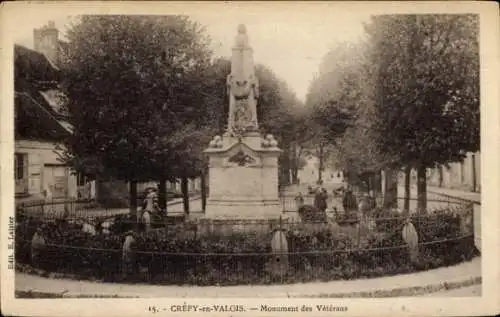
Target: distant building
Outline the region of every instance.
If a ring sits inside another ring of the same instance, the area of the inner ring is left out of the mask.
[[[47,25],[34,29],[34,50],[16,44],[14,48],[15,54],[15,155],[14,159],[15,177],[15,191],[17,202],[36,199],[43,199],[48,195],[52,199],[94,199],[102,203],[112,199],[128,202],[129,187],[127,182],[114,180],[95,181],[80,173],[76,173],[71,167],[63,163],[59,156],[63,153],[62,142],[72,130],[64,105],[69,102],[59,88],[59,83],[63,76],[58,67],[65,57],[68,48],[67,43],[59,39],[59,31],[51,20]],[[201,191],[200,179],[189,180],[188,190],[192,192]],[[168,182],[167,190],[173,192],[180,192],[180,182]],[[156,182],[138,183],[138,190],[142,191],[149,187],[156,187]]]
[[[435,168],[431,168],[427,169],[427,185],[437,187],[468,191],[481,192],[481,155],[479,151],[475,153],[468,153],[465,159],[461,162],[451,163],[447,166],[443,165]],[[416,184],[417,180],[417,172],[413,169],[411,173],[411,184]],[[400,184],[404,184],[404,173],[400,172],[399,175],[399,180]]]
[[[309,184],[314,185],[318,181],[319,165],[319,159],[314,155],[310,154],[305,156],[306,163],[303,168],[299,170],[298,175],[301,184]],[[322,173],[322,179],[325,184],[332,183],[342,183],[344,177],[342,172],[331,168],[325,167]]]
[[[432,186],[454,189],[480,192],[481,188],[481,158],[480,151],[476,153],[468,153],[466,158],[461,162],[449,164],[449,167],[442,166],[439,168],[429,169],[428,174],[428,184]]]

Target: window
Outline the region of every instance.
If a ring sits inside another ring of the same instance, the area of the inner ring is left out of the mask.
[[[14,165],[15,171],[14,170],[15,176],[15,180],[21,180],[25,178],[25,169],[26,171],[25,163],[25,159],[26,155],[25,154],[15,153],[15,161]]]

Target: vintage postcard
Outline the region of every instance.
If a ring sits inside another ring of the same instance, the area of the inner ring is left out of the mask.
[[[499,9],[493,2],[142,2],[138,1],[106,2],[18,2],[4,3],[1,8],[2,105],[0,109],[1,131],[1,310],[4,315],[37,316],[370,316],[478,316],[499,313],[499,136]]]

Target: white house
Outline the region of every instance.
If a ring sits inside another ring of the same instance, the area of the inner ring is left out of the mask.
[[[15,108],[15,150],[14,159],[15,193],[17,201],[46,198],[57,199],[73,198],[77,196],[77,177],[67,165],[63,164],[59,158],[61,142],[71,131],[71,127],[67,121],[67,117],[60,111],[63,104],[66,100],[58,88],[60,73],[54,61],[50,60],[47,56],[54,56],[54,52],[49,54],[45,51],[32,50],[20,45],[14,46],[15,98],[14,102]],[[59,51],[57,31],[52,24],[35,31],[35,47],[42,48],[46,50],[50,47],[55,51]]]

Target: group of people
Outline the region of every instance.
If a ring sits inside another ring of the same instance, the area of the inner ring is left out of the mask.
[[[343,207],[346,214],[354,212],[358,212],[365,213],[370,211],[376,208],[376,202],[375,198],[370,195],[369,193],[365,193],[361,199],[359,203],[358,203],[355,195],[351,189],[347,189],[344,193],[343,197],[342,202]]]
[[[314,194],[314,202],[313,204],[316,209],[320,211],[325,212],[328,207],[328,203],[327,202],[328,198],[328,194],[325,188],[320,185],[315,191],[312,191]],[[295,201],[297,206],[297,210],[299,210],[304,204],[304,198],[301,192],[299,192],[295,198]],[[310,191],[309,189],[309,193],[311,193],[311,189]]]
[[[344,189],[342,188],[343,195],[342,196],[342,205],[345,213],[347,214],[359,211],[363,213],[367,212],[376,208],[376,199],[366,192],[359,201],[351,188]],[[309,193],[314,195],[314,202],[313,204],[316,209],[323,212],[327,210],[328,206],[328,194],[326,189],[320,184],[316,190],[309,188]],[[300,191],[295,198],[297,209],[300,209],[304,204],[304,197]],[[334,193],[339,191],[337,189]]]

